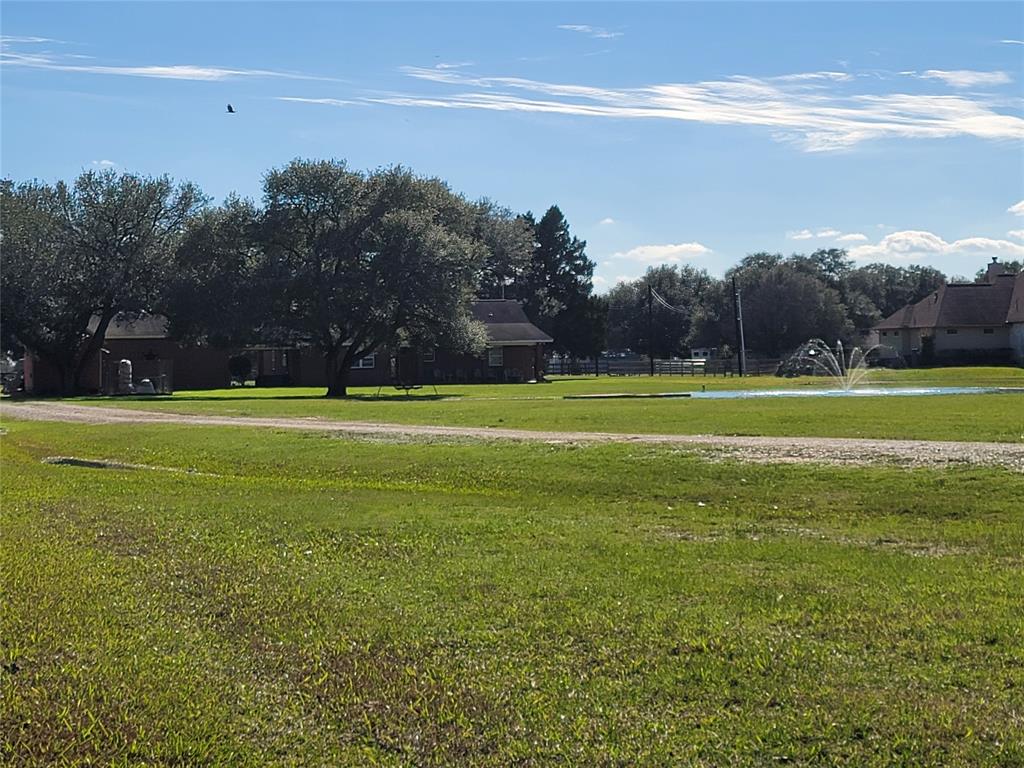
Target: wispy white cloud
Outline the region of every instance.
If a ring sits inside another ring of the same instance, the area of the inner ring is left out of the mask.
[[[613,218],[607,217],[600,220],[599,224],[607,226],[608,225],[613,225],[617,222]]]
[[[1024,240],[1024,230],[1011,230],[1007,232],[1007,236],[1016,239],[1020,240]]]
[[[936,234],[927,231],[907,230],[889,234],[876,244],[867,244],[850,249],[849,256],[857,260],[908,261],[926,261],[930,258],[941,256],[1002,256],[1012,258],[1024,258],[1024,245],[1006,240],[983,237],[971,237],[948,242]]]
[[[596,275],[592,277],[592,282],[594,286],[602,287],[608,285],[608,281],[604,276]]]
[[[1011,206],[1006,211],[1018,216],[1024,216],[1024,200],[1023,200]]]
[[[839,230],[829,227],[814,231],[810,229],[804,229],[786,232],[786,238],[793,240],[827,239],[839,242],[854,242],[865,241],[869,238],[860,233],[844,233]]]
[[[604,28],[585,24],[565,24],[556,26],[559,29],[581,33],[597,39],[608,39],[620,37],[625,33],[617,31],[611,31]]]
[[[1005,39],[998,41],[1003,44],[1024,45],[1024,40],[1008,39]]]
[[[406,67],[402,70],[411,78],[460,88],[457,93],[391,94],[364,99],[369,102],[396,106],[561,114],[595,118],[676,120],[709,124],[759,126],[769,129],[776,140],[793,142],[810,152],[847,149],[867,140],[887,138],[934,138],[969,136],[990,140],[1024,139],[1024,117],[998,111],[1007,108],[1006,97],[996,100],[973,94],[942,95],[928,94],[851,92],[849,84],[829,78],[792,75],[766,79],[738,76],[724,80],[689,83],[664,83],[631,88],[614,88],[566,83],[555,83],[512,77],[472,77],[456,71],[441,71],[431,68]]]
[[[364,104],[364,102],[353,100],[349,100],[329,98],[311,98],[297,97],[279,96],[274,98],[279,101],[303,103],[316,104],[341,107],[345,106],[360,105]]]
[[[100,160],[91,160],[91,166],[99,168],[109,168],[116,167],[117,163],[113,161],[106,159],[102,159]]]
[[[800,73],[778,76],[769,79],[781,82],[799,82],[804,81],[827,80],[844,82],[853,80],[854,76],[846,72],[824,71],[818,71],[816,72]]]
[[[787,232],[787,238],[793,240],[803,240],[812,239],[815,235],[810,229],[804,229],[803,230]]]
[[[668,263],[677,263],[686,258],[693,258],[711,253],[711,249],[698,242],[689,242],[691,243],[641,245],[624,252],[616,252],[611,257],[645,264]]]
[[[318,80],[339,82],[335,79],[283,71],[184,64],[162,65],[139,65],[133,66],[93,64],[82,63],[82,57],[73,55],[57,55],[47,52],[38,53],[13,50],[11,44],[28,41],[28,38],[5,38],[0,41],[0,66],[77,73],[197,81],[220,81],[243,78],[277,78],[303,80]],[[33,38],[32,41],[44,41],[44,38]]]
[[[434,68],[438,70],[445,70],[458,69],[473,66],[474,62],[464,62],[448,63],[442,62],[434,64]]]
[[[15,44],[31,44],[54,43],[63,44],[65,41],[45,37],[33,36],[18,36],[2,35],[0,38],[0,45]]]
[[[923,79],[939,80],[954,88],[968,88],[978,86],[1004,85],[1013,81],[1008,73],[1002,71],[944,70],[927,70],[917,76]]]

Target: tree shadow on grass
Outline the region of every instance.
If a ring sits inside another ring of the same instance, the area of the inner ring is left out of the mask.
[[[329,398],[322,394],[301,394],[234,396],[190,395],[129,395],[107,396],[76,396],[73,400],[98,403],[105,402],[219,402],[223,403],[240,402],[304,400],[327,402],[407,402],[453,400],[461,399],[465,395],[459,394],[429,394],[383,393],[379,395],[373,394],[353,394],[343,398]]]

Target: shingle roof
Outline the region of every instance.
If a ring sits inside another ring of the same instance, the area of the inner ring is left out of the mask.
[[[484,323],[491,341],[500,344],[529,343],[550,343],[553,339],[529,321],[521,305],[516,300],[479,300],[473,304],[472,311],[474,318]],[[106,334],[106,339],[159,339],[168,338],[167,319],[159,315],[147,315],[130,321],[117,317],[111,322]],[[98,317],[94,317],[89,323],[89,330],[94,331],[98,324]]]
[[[875,329],[882,330],[929,327],[934,326],[941,300],[947,286],[941,285],[939,289],[917,303],[912,305],[908,304],[874,326]]]
[[[485,324],[490,340],[495,343],[505,344],[524,343],[550,343],[553,339],[529,321],[520,303],[514,300],[498,299],[486,299],[475,302],[472,307],[472,312],[475,319]]]
[[[1013,275],[1000,275],[993,284],[950,285],[947,290],[936,325],[940,327],[967,326],[990,326],[1005,324],[1013,286]]]
[[[974,326],[995,327],[1011,321],[1007,312],[1012,310],[1011,296],[1015,295],[1015,285],[1020,283],[1020,277],[1010,274],[998,275],[992,283],[946,284],[930,295],[913,305],[909,305],[897,311],[876,325],[874,329],[883,330],[907,328],[966,327]],[[1024,315],[1024,288],[1019,288],[1019,302]]]

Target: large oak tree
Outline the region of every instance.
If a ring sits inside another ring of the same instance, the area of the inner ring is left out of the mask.
[[[35,181],[16,185],[5,181],[0,189],[0,233],[4,254],[2,277],[4,337],[13,337],[58,370],[63,393],[69,394],[80,388],[84,367],[101,350],[109,323],[118,315],[132,316],[154,310],[169,276],[174,248],[190,217],[205,203],[198,189],[190,184],[176,185],[168,176],[154,178],[110,171],[85,171],[70,186],[61,181],[52,186]]]
[[[267,173],[264,185],[265,207],[262,225],[266,275],[278,291],[269,305],[276,326],[295,340],[313,343],[323,352],[329,396],[346,396],[350,366],[357,360],[384,345],[404,343],[437,345],[479,351],[487,339],[481,326],[471,319],[469,308],[490,255],[500,251],[503,258],[515,260],[516,228],[507,226],[507,216],[491,205],[470,203],[436,179],[417,177],[405,168],[395,167],[364,173],[351,170],[342,161],[296,161]]]
[[[175,252],[173,270],[165,289],[159,311],[168,318],[170,333],[179,341],[223,347],[236,347],[255,342],[271,343],[275,341],[263,327],[271,325],[272,318],[267,315],[269,300],[276,293],[267,278],[261,238],[261,214],[251,201],[229,195],[222,205],[208,208],[192,218]]]

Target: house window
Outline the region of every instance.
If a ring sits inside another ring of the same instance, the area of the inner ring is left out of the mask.
[[[375,366],[375,352],[368,355],[353,362],[351,369],[373,369]]]
[[[431,348],[423,352],[423,362],[430,363],[435,362],[435,349]]]
[[[493,347],[488,349],[488,363],[489,367],[503,367],[504,363],[503,347]]]
[[[882,337],[886,337],[887,336],[887,332],[886,331],[882,331],[881,334]]]
[[[983,334],[992,334],[994,333],[994,329],[992,328],[987,328],[983,329]]]
[[[956,335],[958,332],[958,330],[953,328],[950,328],[946,329],[946,334],[949,335]]]

